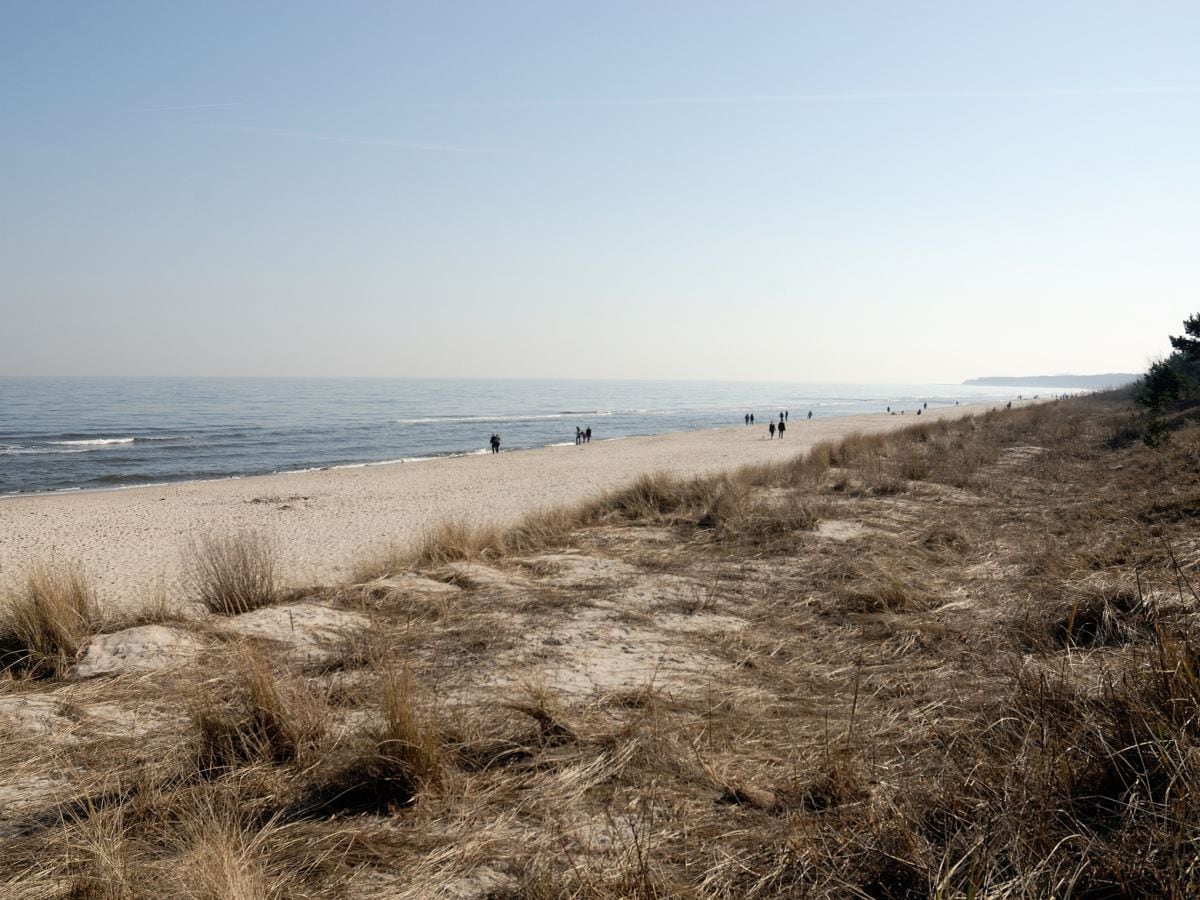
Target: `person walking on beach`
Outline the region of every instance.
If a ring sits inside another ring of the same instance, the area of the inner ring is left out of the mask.
[[[785,422],[789,420],[790,415],[789,411],[785,409],[784,414],[784,418]]]
[[[755,417],[753,413],[751,412],[749,416],[749,421],[751,425],[755,424]]]
[[[491,450],[493,454],[498,454],[501,441],[499,433],[491,433],[490,442]]]
[[[810,421],[813,417],[813,414],[811,410],[809,411],[808,412],[807,417]]]
[[[576,446],[582,443],[582,430],[578,425],[576,428],[575,441]]]
[[[778,426],[778,435],[781,440],[784,438],[784,433],[786,429],[785,421],[781,421]]]
[[[747,426],[750,424],[750,417],[749,413],[746,413],[744,417],[744,421]]]
[[[592,435],[592,430],[589,424],[585,431],[585,442],[590,444],[590,442]]]
[[[776,427],[773,419],[769,424],[769,431],[770,439],[774,439],[775,435]]]

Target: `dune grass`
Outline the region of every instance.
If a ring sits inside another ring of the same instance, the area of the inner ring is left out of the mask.
[[[95,594],[89,580],[79,567],[66,564],[35,564],[29,568],[21,582],[0,596],[0,671],[32,677],[50,677],[64,670],[94,634],[101,620]]]
[[[211,613],[222,615],[236,615],[275,603],[280,595],[275,550],[264,536],[256,532],[247,531],[226,535],[210,535],[194,539],[185,551],[183,561],[184,582],[191,596]]]
[[[1122,408],[1100,397],[821,445],[799,458],[704,480],[653,475],[580,507],[533,517],[511,529],[446,526],[379,569],[438,575],[449,562],[480,560],[511,585],[465,580],[431,616],[404,583],[369,592],[369,650],[342,655],[339,666],[298,670],[268,643],[206,659],[194,676],[106,684],[105,696],[192,709],[180,735],[167,730],[136,739],[80,734],[55,746],[44,736],[0,749],[0,771],[19,758],[21,773],[90,774],[17,831],[0,831],[0,889],[32,896],[422,897],[455,894],[477,898],[1074,897],[1195,896],[1200,888],[1200,688],[1197,505],[1200,426],[1180,427],[1165,448],[1108,442]],[[583,645],[621,663],[650,648],[646,682],[581,692],[571,654]],[[86,710],[84,694],[57,694],[58,706]]]

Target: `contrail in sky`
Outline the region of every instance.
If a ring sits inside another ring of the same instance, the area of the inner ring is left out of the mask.
[[[403,104],[401,108],[415,109],[568,108],[673,105],[702,105],[894,100],[1087,97],[1110,97],[1200,94],[1200,85],[1178,85],[1123,88],[1057,88],[1035,89],[855,92],[785,94],[671,96],[582,100],[527,100],[451,103]]]

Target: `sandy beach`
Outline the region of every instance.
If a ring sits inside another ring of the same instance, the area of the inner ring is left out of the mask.
[[[766,421],[754,426],[668,434],[466,457],[102,491],[0,498],[0,582],[8,582],[34,560],[78,562],[93,577],[103,604],[137,604],[162,579],[170,589],[177,581],[182,549],[196,536],[250,529],[266,533],[278,549],[285,575],[293,584],[328,583],[344,579],[355,559],[386,544],[410,539],[429,526],[449,519],[506,523],[534,510],[576,502],[625,484],[643,472],[668,471],[678,475],[698,475],[795,455],[821,440],[838,439],[853,432],[880,432],[991,409],[992,404],[928,409],[921,417],[880,414],[789,422],[785,440],[767,440]]]

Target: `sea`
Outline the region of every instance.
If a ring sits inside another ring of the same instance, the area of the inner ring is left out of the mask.
[[[0,495],[99,489],[433,459],[487,453],[491,433],[501,434],[501,452],[574,442],[575,429],[591,427],[594,441],[741,425],[751,412],[761,429],[785,410],[790,418],[843,416],[903,409],[1008,400],[1054,390],[935,384],[838,384],[695,381],[326,378],[152,378],[0,377]]]

